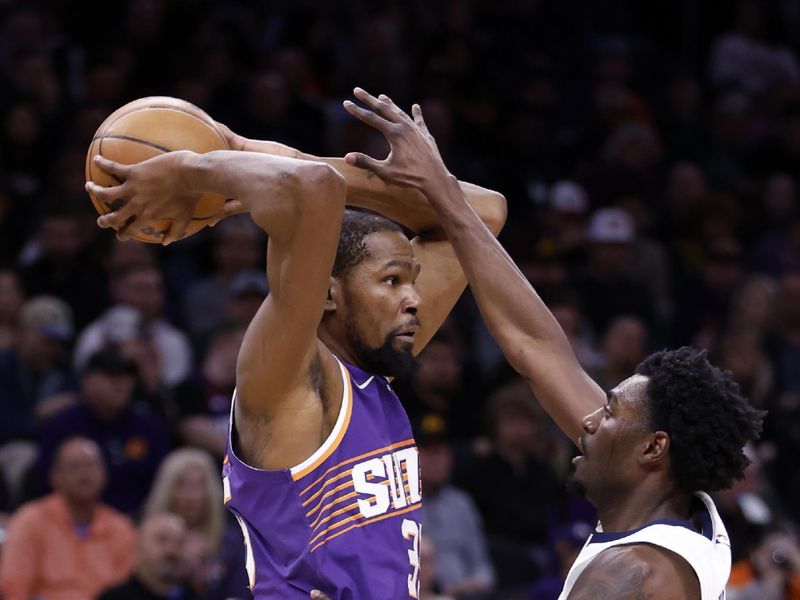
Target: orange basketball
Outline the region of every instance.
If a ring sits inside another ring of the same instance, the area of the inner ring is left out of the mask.
[[[124,164],[134,164],[167,152],[178,150],[189,150],[199,153],[229,149],[226,141],[213,120],[203,111],[189,102],[169,97],[146,97],[130,102],[114,112],[100,125],[91,142],[85,162],[86,179],[105,187],[120,185],[119,181],[93,164],[93,157],[98,154],[113,161]],[[223,208],[224,198],[221,194],[205,193],[197,204],[192,220],[186,230],[187,235],[198,231],[210,222]],[[132,233],[133,237],[144,242],[160,243],[171,222],[164,220],[149,223]],[[107,204],[90,194],[91,201],[101,215],[116,209],[116,201]]]

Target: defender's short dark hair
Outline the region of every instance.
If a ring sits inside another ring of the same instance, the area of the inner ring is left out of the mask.
[[[403,233],[402,228],[392,221],[374,213],[351,209],[345,209],[337,251],[332,271],[332,276],[337,278],[346,279],[353,267],[360,263],[367,255],[365,239],[370,234],[381,231],[395,231]]]
[[[710,364],[704,352],[687,346],[673,351],[661,351],[650,356],[637,367],[636,373],[649,377],[647,392],[652,430],[663,430],[670,435],[672,475],[678,488],[687,492],[720,490],[730,487],[734,479],[742,479],[744,471],[750,462],[743,451],[746,442],[757,438],[761,433],[764,411],[755,410],[742,395],[730,372],[722,370]]]

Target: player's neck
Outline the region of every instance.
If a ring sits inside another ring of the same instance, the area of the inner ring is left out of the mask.
[[[596,503],[599,519],[605,532],[617,532],[634,530],[654,521],[665,520],[687,520],[690,516],[691,496],[675,490],[667,491],[649,489],[643,486],[627,493],[623,498],[609,499]]]
[[[318,328],[318,336],[320,340],[333,354],[341,360],[347,363],[361,368],[355,353],[347,343],[340,341],[339,337],[333,335],[323,327]]]

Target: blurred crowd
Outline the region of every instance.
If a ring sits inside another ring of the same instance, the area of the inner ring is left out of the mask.
[[[763,438],[747,451],[753,461],[745,479],[716,498],[734,541],[730,599],[800,599],[800,462],[800,135],[800,7],[791,0],[645,3],[628,0],[341,0],[337,1],[137,0],[80,2],[0,0],[0,511],[3,521],[0,593],[5,600],[123,600],[127,598],[247,599],[242,536],[223,508],[220,477],[237,351],[247,323],[269,290],[264,272],[265,236],[247,217],[235,217],[169,247],[118,241],[94,224],[96,215],[83,189],[85,152],[98,124],[122,103],[145,95],[172,95],[191,101],[244,136],[274,140],[320,155],[388,151],[383,138],[348,116],[340,106],[355,85],[389,95],[404,107],[419,101],[447,165],[456,176],[503,192],[509,201],[509,222],[500,238],[564,327],[582,364],[603,387],[612,388],[652,350],[688,344],[707,349],[714,362],[731,371],[754,405],[769,411]],[[573,450],[504,361],[466,292],[440,333],[420,356],[416,374],[395,386],[410,412],[420,447],[424,490],[423,598],[551,600],[557,597],[563,574],[595,522],[591,507],[565,490]]]

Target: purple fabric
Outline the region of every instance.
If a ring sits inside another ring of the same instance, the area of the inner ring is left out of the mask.
[[[372,375],[347,364],[352,382],[353,401],[349,422],[339,443],[327,457],[309,472],[293,476],[290,470],[262,471],[243,464],[236,456],[229,437],[228,454],[223,470],[230,496],[227,506],[245,525],[249,535],[255,569],[254,598],[258,600],[275,598],[306,600],[311,589],[319,588],[335,600],[363,599],[382,600],[409,598],[409,588],[416,588],[419,575],[417,555],[419,547],[421,503],[417,452],[407,414],[385,378]],[[398,473],[405,485],[397,485]]]

